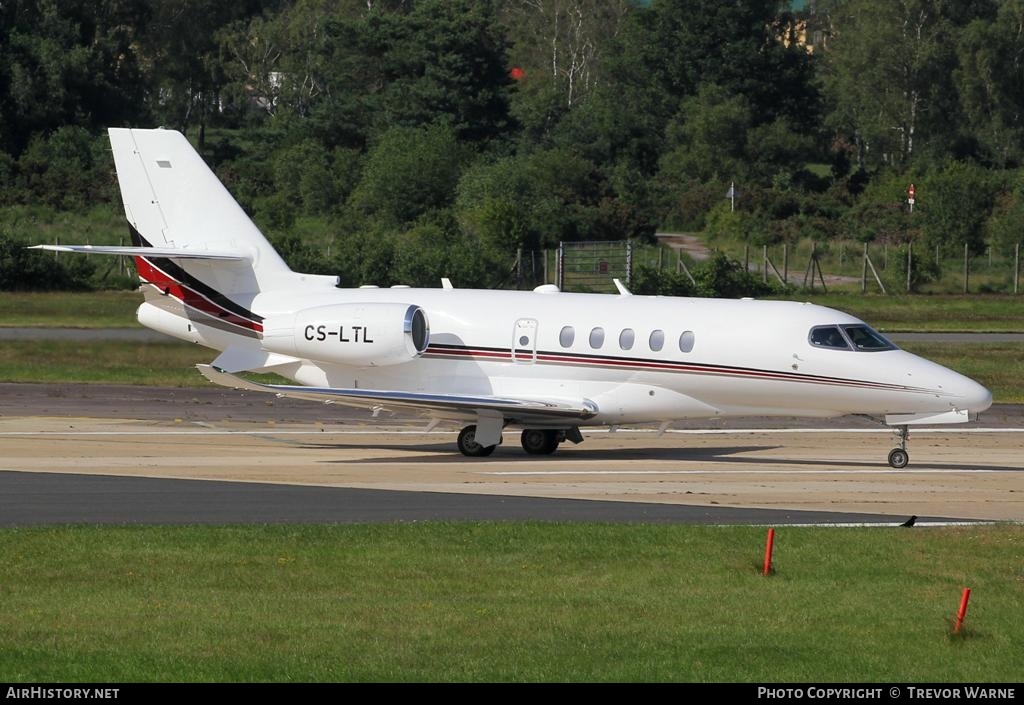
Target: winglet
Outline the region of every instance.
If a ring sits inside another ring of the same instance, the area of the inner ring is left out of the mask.
[[[441,278],[442,289],[455,289],[450,279],[446,277]]]
[[[617,277],[612,280],[621,296],[632,296],[632,293],[622,283]]]

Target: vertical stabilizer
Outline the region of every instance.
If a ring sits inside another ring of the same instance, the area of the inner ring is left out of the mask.
[[[161,261],[153,258],[136,258],[140,276],[148,281],[167,273],[180,282],[182,273],[233,300],[245,303],[262,290],[271,289],[291,274],[289,268],[182,134],[173,130],[110,128],[109,134],[121,193],[134,244],[198,251],[235,252],[247,259],[238,261],[176,260],[175,273],[159,272]]]

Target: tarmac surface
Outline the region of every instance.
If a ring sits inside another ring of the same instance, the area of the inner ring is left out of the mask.
[[[816,524],[829,523],[896,524],[892,517],[868,514],[844,514],[837,518],[836,513],[585,500],[280,485],[269,484],[18,472],[0,472],[0,527],[63,524],[199,524],[409,522],[438,520],[565,521],[715,524]],[[934,519],[921,517],[917,520],[923,524]]]
[[[855,418],[833,420],[748,419],[681,424],[662,436],[650,429],[585,432],[583,445],[564,444],[554,456],[527,456],[511,432],[490,459],[467,459],[456,452],[454,430],[425,432],[424,420],[397,417],[371,421],[367,411],[213,388],[177,389],[120,386],[0,384],[0,526],[45,523],[176,523],[406,521],[456,519],[637,521],[712,523],[899,523],[908,517],[1024,521],[1024,416],[1019,406],[997,406],[978,423],[911,431],[909,468],[894,471],[885,464],[891,436],[877,421]]]

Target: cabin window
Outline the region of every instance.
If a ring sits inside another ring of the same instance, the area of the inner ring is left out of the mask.
[[[559,342],[563,348],[567,348],[571,347],[574,341],[575,333],[573,326],[564,326],[561,330],[559,336]]]
[[[635,333],[633,329],[629,328],[626,328],[621,331],[619,338],[619,345],[622,350],[631,350],[634,344],[635,338]]]
[[[664,343],[664,333],[661,329],[652,331],[649,338],[649,346],[651,350],[656,352],[662,350]]]
[[[694,345],[695,339],[694,333],[691,331],[685,331],[680,335],[679,342],[679,348],[681,352],[688,353],[692,351]]]
[[[589,338],[590,346],[594,349],[600,349],[603,345],[605,337],[605,330],[601,327],[594,327],[591,332]]]
[[[864,325],[845,325],[841,327],[853,345],[855,350],[864,351],[873,351],[892,350],[897,348],[883,336],[868,326]]]
[[[823,348],[849,350],[850,348],[845,338],[840,331],[838,326],[834,325],[827,326],[818,326],[811,329],[809,336],[809,341],[813,346]]]

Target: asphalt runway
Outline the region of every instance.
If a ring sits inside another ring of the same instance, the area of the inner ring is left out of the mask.
[[[832,523],[897,524],[893,517],[881,515],[759,509],[445,493],[297,486],[267,484],[43,473],[0,472],[0,527],[64,524],[151,525],[274,523],[333,523],[485,520],[518,521],[683,523],[690,524],[813,524]],[[936,519],[921,517],[917,520],[923,524]]]
[[[647,521],[702,523],[899,523],[911,515],[946,519],[1024,521],[1024,422],[1019,407],[999,407],[979,424],[912,431],[909,468],[894,471],[885,464],[890,435],[873,420],[846,418],[799,427],[782,418],[684,424],[661,436],[649,430],[585,431],[585,444],[566,444],[550,457],[526,456],[513,432],[489,459],[468,459],[456,453],[454,430],[425,432],[423,420],[392,418],[369,424],[367,411],[216,389],[173,389],[79,385],[7,385],[0,385],[0,525],[43,523],[205,523],[323,521],[413,521],[432,519]]]

